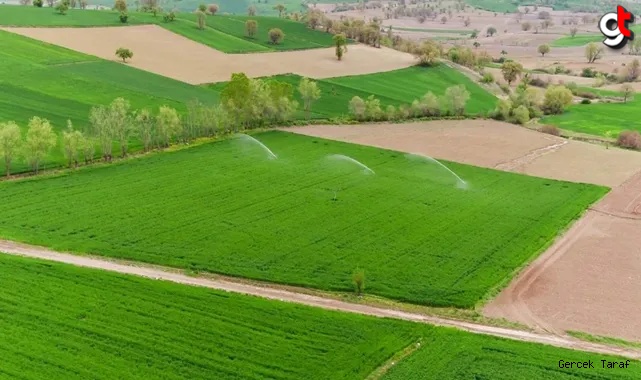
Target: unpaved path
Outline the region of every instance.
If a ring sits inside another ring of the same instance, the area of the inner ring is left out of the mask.
[[[291,73],[316,79],[341,76],[367,74],[394,70],[411,66],[416,63],[413,55],[386,48],[375,48],[363,45],[350,45],[348,52],[340,62],[336,60],[334,48],[326,48],[296,51],[246,54],[226,54],[155,25],[141,25],[143,26],[80,28],[0,28],[4,30],[99,57],[108,60],[116,60],[114,53],[120,46],[125,46],[135,53],[134,57],[128,61],[128,65],[188,83],[195,84],[228,81],[233,73],[242,72],[251,77],[260,77]]]
[[[566,336],[558,336],[547,334],[541,334],[452,320],[352,303],[284,290],[235,282],[205,278],[193,277],[155,267],[140,265],[130,265],[98,258],[57,252],[44,248],[4,240],[0,240],[0,251],[9,254],[53,261],[84,267],[104,270],[178,283],[187,285],[204,287],[231,292],[244,294],[327,309],[373,316],[391,318],[442,326],[452,327],[470,332],[522,341],[545,344],[565,348],[611,355],[617,355],[641,361],[641,351],[630,349],[611,347],[582,341]]]

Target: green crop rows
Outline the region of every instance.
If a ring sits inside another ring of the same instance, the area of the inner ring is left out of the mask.
[[[0,378],[25,379],[288,379],[362,379],[395,352],[417,340],[424,326],[335,312],[181,285],[21,258],[0,254],[0,330],[2,334],[0,341]]]
[[[470,183],[470,190],[458,190],[452,177],[436,165],[392,151],[328,141],[281,132],[269,132],[258,135],[280,158],[270,161],[262,150],[242,140],[228,140],[167,154],[161,154],[53,178],[0,184],[5,203],[0,204],[0,234],[3,238],[40,244],[62,250],[92,253],[159,264],[330,290],[351,291],[351,274],[358,266],[367,272],[367,292],[414,303],[472,307],[546,245],[589,205],[601,197],[607,189],[590,185],[559,182],[450,163],[450,167]],[[376,175],[366,175],[351,163],[327,158],[332,154],[346,154],[371,166]]]
[[[258,35],[252,39],[245,37],[245,22],[249,17],[241,16],[227,16],[221,15],[207,16],[205,30],[198,29],[196,21],[196,15],[192,13],[178,13],[174,22],[164,22],[161,16],[154,17],[149,13],[129,12],[128,25],[147,24],[156,24],[173,32],[226,53],[243,53],[273,51],[307,49],[333,46],[332,36],[327,33],[311,30],[302,23],[273,17],[251,17],[258,22]],[[50,8],[6,6],[0,5],[0,25],[6,26],[77,27],[104,26],[122,26],[119,20],[117,12],[109,11],[81,10],[70,10],[67,15],[60,15]],[[271,28],[280,28],[285,33],[285,39],[280,45],[269,44],[267,33]]]
[[[637,379],[641,372],[641,363],[632,362],[629,369],[589,370],[557,369],[558,360],[618,360],[610,357],[510,341],[431,326],[336,312],[228,293],[0,254],[0,329],[3,333],[0,342],[0,377],[28,379],[218,379],[275,379],[279,380],[320,379],[364,379],[396,352],[417,342],[421,343],[420,349],[393,367],[384,379],[392,380],[453,379],[485,378],[494,380],[567,379]]]

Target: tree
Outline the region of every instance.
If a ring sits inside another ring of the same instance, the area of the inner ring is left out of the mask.
[[[211,15],[215,15],[218,11],[219,10],[219,6],[216,4],[210,4],[208,7],[208,11]]]
[[[468,16],[465,20],[464,18],[464,26],[467,27],[471,24],[471,21],[469,17]]]
[[[630,82],[634,81],[638,78],[641,73],[641,65],[638,59],[634,59],[626,68],[626,70],[625,75],[623,79]]]
[[[198,5],[197,11],[200,11],[204,13],[207,11],[207,5],[206,5],[203,3],[202,3]]]
[[[366,111],[366,104],[364,100],[358,96],[354,96],[350,101],[348,105],[349,111],[352,116],[357,120],[364,120]]]
[[[114,6],[114,10],[116,10],[120,12],[126,12],[127,10],[127,5],[125,0],[115,0]]]
[[[541,27],[545,30],[546,30],[550,27],[554,25],[553,21],[549,19],[546,19],[541,22]]]
[[[631,99],[634,94],[634,90],[632,86],[629,84],[625,84],[621,87],[621,91],[623,95],[624,99],[624,103],[626,103],[628,99]]]
[[[333,20],[329,18],[325,18],[323,21],[323,27],[325,28],[325,32],[328,33],[330,32],[334,24]],[[390,27],[391,29],[391,26]]]
[[[46,0],[49,7],[53,7],[55,3],[55,0]]]
[[[277,28],[272,28],[274,29],[269,30],[268,35],[270,40],[272,44],[280,44],[284,38],[285,36],[281,29]]]
[[[38,173],[41,164],[51,150],[57,143],[57,137],[48,120],[37,117],[32,117],[29,122],[24,149],[25,157],[36,174]]]
[[[221,93],[221,103],[226,109],[228,114],[232,120],[236,120],[238,124],[246,127],[250,119],[251,109],[252,105],[247,102],[251,97],[250,79],[243,73],[233,73],[230,81],[226,84]]]
[[[43,0],[33,0],[33,6],[40,8],[42,8],[43,4]]]
[[[441,21],[442,24],[445,24],[447,21],[448,20],[446,16],[442,16]]]
[[[135,115],[134,122],[135,127],[142,142],[144,151],[147,152],[151,150],[154,139],[154,118],[151,112],[147,109],[142,109],[137,111]]]
[[[254,38],[257,33],[257,30],[258,26],[257,21],[253,20],[247,20],[245,23],[245,29],[247,37],[252,38]]]
[[[112,153],[114,133],[109,115],[109,110],[104,106],[98,106],[91,109],[89,118],[91,127],[91,133],[98,141],[100,145],[103,158],[105,162],[110,162],[112,159]]]
[[[130,103],[122,97],[114,99],[110,105],[108,111],[108,120],[111,125],[114,137],[118,140],[121,150],[121,157],[125,157],[127,155],[128,143],[132,130],[130,112]]]
[[[281,18],[283,13],[286,9],[286,7],[282,4],[277,4],[273,9],[278,11],[279,15],[279,18]]]
[[[430,40],[425,40],[421,45],[414,50],[413,54],[418,61],[419,61],[419,65],[426,66],[431,66],[437,63],[441,55],[441,50],[439,46],[434,42]]]
[[[518,123],[523,125],[527,123],[530,119],[530,115],[529,111],[527,107],[523,105],[519,105],[518,107],[513,110],[513,112],[514,120]]]
[[[129,59],[133,57],[133,52],[130,50],[126,48],[122,48],[122,47],[117,49],[115,54],[124,61],[122,62],[125,63],[127,58],[128,59]]]
[[[504,78],[508,83],[509,85],[520,76],[523,71],[522,65],[516,62],[512,61],[507,61],[501,66],[501,70]]]
[[[465,111],[465,106],[467,101],[469,100],[470,94],[466,89],[464,85],[455,85],[457,86],[452,86],[446,89],[444,100],[447,105],[447,109],[454,115],[463,115]]]
[[[88,5],[88,1],[86,0],[80,0],[79,3],[80,8],[84,10],[85,9],[86,9]]]
[[[573,96],[571,91],[564,86],[549,86],[546,91],[544,98],[543,107],[544,111],[549,114],[559,114],[563,113],[564,109],[572,103]]]
[[[531,29],[531,23],[529,22],[525,22],[521,24],[521,28],[523,31],[527,31]]]
[[[546,11],[542,11],[538,13],[538,18],[542,20],[549,19],[550,17],[550,13]]]
[[[591,42],[586,46],[585,51],[585,55],[588,61],[588,63],[592,63],[601,58],[603,51],[603,49],[600,44],[594,43],[596,42]]]
[[[78,130],[74,130],[72,122],[69,119],[67,122],[67,129],[63,133],[63,145],[65,158],[67,159],[68,164],[69,168],[73,166],[78,167],[79,155],[83,148],[83,143],[84,138],[82,132]]]
[[[304,108],[308,120],[310,117],[311,105],[320,98],[321,92],[317,85],[317,83],[306,78],[302,78],[299,84],[298,90],[303,100]]]
[[[578,31],[579,30],[575,27],[572,27],[570,30],[570,34],[572,38],[574,38]]]
[[[62,15],[65,15],[69,8],[69,0],[62,0],[56,5],[55,9]]]
[[[199,9],[199,10],[195,12],[197,17],[197,21],[198,27],[200,30],[204,30],[206,26],[206,13],[203,11]],[[203,6],[204,8],[204,4],[200,6]]]
[[[363,269],[357,268],[354,272],[352,276],[352,280],[355,287],[355,289],[357,296],[361,296],[363,293],[365,285],[365,273]]]
[[[476,48],[480,47],[481,44],[477,41],[476,40],[473,44],[474,47]]]
[[[338,60],[341,61],[343,56],[347,51],[347,45],[346,47],[347,40],[345,34],[341,33],[334,35],[333,38],[336,48],[335,52]]]
[[[251,5],[253,6],[249,6],[247,12],[248,10],[248,16],[256,16],[256,14],[257,10],[255,6]]]
[[[538,52],[543,56],[548,53],[550,52],[550,46],[546,44],[543,44],[538,47]]]
[[[180,118],[176,110],[167,106],[161,106],[158,114],[156,118],[156,123],[157,141],[159,148],[168,147],[172,139],[181,134],[182,128]]]
[[[489,26],[486,32],[486,35],[490,37],[494,35],[497,31],[493,26]]]
[[[8,122],[0,123],[0,155],[4,159],[6,175],[9,178],[11,171],[11,165],[14,158],[21,148],[21,144],[22,144],[20,127],[14,122]]]

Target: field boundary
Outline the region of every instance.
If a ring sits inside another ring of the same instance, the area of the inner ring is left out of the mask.
[[[376,317],[397,319],[445,327],[449,327],[473,333],[527,342],[543,344],[557,347],[624,357],[641,361],[641,350],[617,347],[583,341],[567,335],[556,335],[536,333],[459,321],[383,308],[363,305],[268,287],[263,287],[224,280],[220,280],[189,276],[166,268],[144,265],[129,265],[88,256],[81,256],[50,250],[46,248],[23,244],[0,239],[0,251],[9,254],[64,263],[82,267],[104,270],[193,286],[197,286],[286,302],[291,302],[331,310],[367,315]]]

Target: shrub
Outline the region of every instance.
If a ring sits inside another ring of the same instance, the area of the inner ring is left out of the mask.
[[[583,100],[594,99],[598,98],[598,95],[594,93],[587,91],[576,91],[575,90],[574,95],[580,97],[585,99]]]
[[[560,136],[561,134],[560,130],[556,126],[550,125],[545,125],[539,128],[539,130],[540,132],[556,136]]]
[[[641,135],[639,132],[626,130],[627,131],[622,131],[619,135],[617,139],[617,145],[623,148],[632,149],[641,149]]]
[[[510,86],[505,83],[500,83],[499,86],[504,93],[506,94],[510,94],[511,91]]]
[[[277,28],[274,28],[268,31],[269,40],[274,44],[280,44],[283,40],[285,36],[285,35],[281,29]]]
[[[375,121],[383,119],[384,114],[381,108],[380,100],[375,98],[374,95],[370,95],[365,102],[365,118],[369,120],[373,120]]]
[[[508,120],[510,116],[510,112],[512,107],[512,105],[511,101],[504,99],[500,99],[497,104],[496,108],[495,109],[492,113],[491,117],[498,120]]]
[[[351,115],[358,120],[364,120],[366,111],[366,104],[364,100],[358,96],[354,96],[350,101],[348,107],[349,105],[349,111]]]
[[[573,96],[571,91],[567,88],[563,86],[550,86],[546,91],[544,99],[543,109],[546,113],[551,114],[562,114],[565,108],[572,103]]]
[[[480,78],[480,82],[487,84],[490,84],[494,82],[494,78],[492,74],[490,73],[484,73],[481,79]]]
[[[529,81],[529,85],[531,85],[537,87],[545,88],[548,86],[548,82],[545,81],[538,77],[534,77],[536,78],[531,78]]]
[[[514,120],[518,123],[523,125],[527,123],[530,119],[530,116],[528,108],[523,105],[521,105],[512,111],[513,112]]]
[[[128,14],[125,12],[121,12],[119,16],[119,19],[121,23],[127,23],[128,19]]]
[[[33,6],[41,8],[43,5],[43,0],[34,0],[33,2]]]
[[[584,104],[591,104],[591,100],[589,99],[584,99],[579,103]]]
[[[163,21],[166,22],[173,22],[175,19],[175,14],[172,10],[171,12],[165,13],[163,16]]]
[[[592,78],[596,77],[597,73],[593,68],[587,67],[588,68],[583,68],[581,75],[583,77]]]
[[[218,11],[219,10],[219,6],[216,4],[210,4],[207,9],[208,11],[211,15],[215,15]]]

